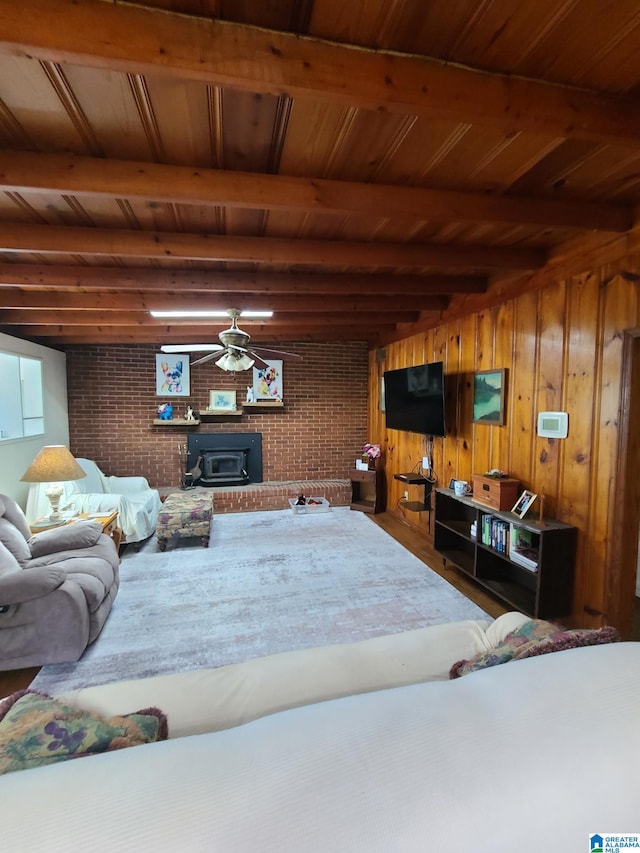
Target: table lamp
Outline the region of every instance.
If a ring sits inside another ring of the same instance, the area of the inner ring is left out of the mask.
[[[64,444],[43,447],[22,477],[21,481],[39,483],[48,483],[45,493],[51,504],[51,513],[49,518],[54,521],[60,519],[59,505],[63,490],[62,482],[81,479],[87,476],[85,472]]]

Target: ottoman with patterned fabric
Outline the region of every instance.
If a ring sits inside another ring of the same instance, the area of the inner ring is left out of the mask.
[[[177,539],[200,536],[204,547],[208,548],[213,507],[213,499],[211,495],[181,492],[169,494],[159,510],[156,530],[159,550],[166,550],[167,540],[171,539],[177,544]]]

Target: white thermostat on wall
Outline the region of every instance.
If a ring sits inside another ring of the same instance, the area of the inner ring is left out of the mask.
[[[537,428],[537,434],[542,437],[557,438],[566,438],[568,434],[568,412],[547,411],[538,413]]]

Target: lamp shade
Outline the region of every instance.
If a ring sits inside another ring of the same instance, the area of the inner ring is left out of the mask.
[[[60,482],[80,479],[86,476],[85,472],[65,445],[44,446],[37,455],[22,477],[21,481],[32,482]]]

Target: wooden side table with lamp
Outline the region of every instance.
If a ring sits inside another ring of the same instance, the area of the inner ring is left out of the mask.
[[[23,482],[48,484],[45,492],[51,505],[51,513],[38,519],[29,525],[32,534],[74,523],[83,519],[99,521],[102,525],[104,534],[110,535],[118,549],[122,540],[122,530],[117,526],[118,510],[95,513],[81,513],[77,515],[65,517],[60,511],[59,507],[63,489],[61,483],[86,478],[86,473],[65,445],[48,445],[41,449],[21,479]]]
[[[103,532],[111,537],[118,550],[122,541],[122,529],[117,525],[118,515],[118,511],[114,510],[110,512],[96,513],[81,513],[71,518],[53,519],[46,517],[37,520],[30,525],[31,534],[35,534],[43,531],[65,526],[84,520],[97,521],[102,524]]]

